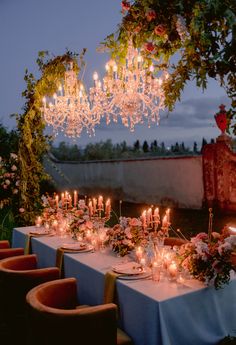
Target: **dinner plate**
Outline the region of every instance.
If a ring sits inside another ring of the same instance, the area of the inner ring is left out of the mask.
[[[29,233],[30,235],[41,236],[52,235],[52,232],[48,230],[44,231],[46,230],[33,230]]]
[[[137,280],[146,279],[150,277],[151,277],[151,273],[149,272],[145,272],[140,274],[134,275],[121,275],[117,277],[118,279],[125,280]]]
[[[81,243],[64,243],[59,247],[62,249],[67,252],[88,252],[93,250],[95,248],[90,244],[86,244],[88,243],[79,242]]]
[[[112,267],[112,270],[117,273],[120,274],[131,275],[139,275],[144,273],[145,272],[141,266],[141,265],[133,261],[131,262],[123,263]]]

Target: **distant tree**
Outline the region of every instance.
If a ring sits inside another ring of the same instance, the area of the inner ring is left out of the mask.
[[[193,151],[194,153],[198,153],[198,149],[197,144],[198,143],[194,142],[193,147]]]
[[[121,148],[122,152],[127,152],[128,151],[128,147],[126,141],[123,141],[121,144]]]
[[[187,151],[185,145],[183,141],[180,145],[179,151],[182,153],[185,153]]]
[[[204,138],[202,140],[201,151],[200,151],[202,154],[204,146],[207,144],[207,140]]]
[[[164,154],[166,153],[165,143],[163,141],[161,144],[161,153]]]
[[[180,151],[180,147],[178,142],[176,142],[175,146],[174,144],[173,152],[175,153],[179,153]]]
[[[140,149],[140,142],[138,139],[134,144],[134,151],[139,151]]]
[[[149,151],[149,146],[146,140],[145,140],[142,147],[144,153],[150,152]]]

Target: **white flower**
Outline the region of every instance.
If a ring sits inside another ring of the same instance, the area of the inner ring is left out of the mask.
[[[80,199],[78,203],[79,208],[83,209],[86,208],[85,200],[81,199]]]
[[[224,252],[232,250],[232,247],[230,243],[226,242],[222,243],[220,246],[219,244],[218,251],[220,255],[224,254]]]
[[[132,235],[129,227],[128,226],[125,230],[125,234],[128,239],[132,239]]]
[[[18,179],[15,184],[18,188],[20,184],[20,181]]]
[[[13,159],[17,160],[18,156],[14,153],[10,153],[10,157]]]
[[[5,180],[5,184],[8,185],[10,185],[11,181],[10,183],[10,180],[6,179],[8,180]]]

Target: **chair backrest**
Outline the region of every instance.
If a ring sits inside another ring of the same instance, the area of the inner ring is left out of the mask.
[[[37,260],[36,255],[21,255],[4,259],[0,261],[0,305],[7,322],[8,319],[12,319],[13,315],[25,315],[25,310],[26,306],[25,297],[28,291],[39,284],[47,281],[54,280],[59,278],[59,269],[55,267],[49,268],[37,268]]]
[[[22,255],[24,255],[24,248],[3,248],[5,249],[0,249],[0,260],[10,257]]]
[[[1,240],[0,243],[0,249],[3,249],[10,248],[10,244],[8,240]]]
[[[116,305],[112,304],[107,304],[96,306],[76,309],[76,279],[72,278],[69,278],[41,284],[33,289],[27,294],[26,299],[29,306],[29,320],[32,340],[35,345],[41,344],[46,345],[61,345],[73,343],[84,345],[92,345],[96,344],[111,345],[116,345],[117,332],[116,319]]]

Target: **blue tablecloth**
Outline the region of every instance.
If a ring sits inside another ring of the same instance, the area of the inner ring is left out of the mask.
[[[120,308],[121,326],[134,340],[135,345],[211,345],[216,344],[223,338],[229,334],[235,334],[236,326],[236,280],[232,280],[228,286],[220,290],[205,287],[195,282],[189,286],[185,286],[164,280],[158,283],[148,280],[127,281],[118,279],[117,284],[118,301]],[[114,265],[125,259],[119,258],[109,251],[105,253],[96,252],[92,253],[68,253],[64,254],[65,277],[76,277],[78,281],[78,296],[81,304],[97,305],[103,303],[104,281],[104,275]],[[32,251],[37,254],[40,267],[55,266],[56,250],[62,243],[68,242],[68,240],[55,236],[51,237],[32,237]],[[26,239],[25,234],[29,232],[31,227],[13,229],[13,247],[24,247]]]

